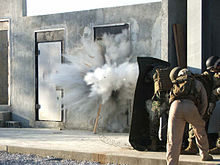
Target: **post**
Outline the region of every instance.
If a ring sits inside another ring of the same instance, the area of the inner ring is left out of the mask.
[[[99,109],[98,110],[96,119],[93,131],[94,135],[96,133],[96,129],[97,127],[100,114],[101,110],[102,104],[99,104]]]

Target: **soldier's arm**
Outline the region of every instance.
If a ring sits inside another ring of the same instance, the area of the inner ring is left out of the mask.
[[[196,80],[196,85],[198,93],[199,91],[200,97],[199,96],[200,101],[199,99],[200,104],[198,105],[198,109],[201,115],[203,116],[206,112],[207,107],[208,103],[207,95],[206,91],[204,87],[200,81]]]

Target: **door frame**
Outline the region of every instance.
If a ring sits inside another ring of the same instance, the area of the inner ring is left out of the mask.
[[[63,28],[59,29],[52,29],[35,31],[35,121],[39,121],[56,122],[63,122],[64,120],[64,109],[62,105],[61,112],[61,121],[53,121],[43,120],[39,120],[39,108],[38,91],[39,90],[38,87],[39,83],[38,82],[38,44],[40,43],[57,42],[61,42],[61,63],[65,62],[64,61],[64,59],[63,55],[65,51],[64,50],[65,47],[64,43],[64,39],[65,29]],[[63,96],[63,93],[62,94]]]
[[[5,110],[6,109],[10,107],[11,103],[11,77],[10,78],[11,74],[11,20],[9,19],[0,19],[0,30],[7,30],[7,34],[8,46],[8,103],[6,104],[1,104],[0,106],[0,110],[3,109]],[[2,27],[1,25],[2,23]]]

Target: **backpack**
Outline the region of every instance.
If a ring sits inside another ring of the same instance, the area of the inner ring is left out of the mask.
[[[156,68],[155,72],[153,76],[154,84],[154,94],[153,99],[155,96],[156,95],[160,94],[160,92],[165,91],[170,91],[171,87],[172,87],[172,83],[169,77],[169,74],[171,69],[169,68]]]
[[[198,105],[198,97],[199,95],[196,89],[195,84],[195,78],[191,76],[183,75],[184,76],[179,76],[176,80],[171,83],[173,83],[173,87],[171,88],[169,101],[170,105],[174,100],[188,99],[191,100],[196,104],[194,105]]]

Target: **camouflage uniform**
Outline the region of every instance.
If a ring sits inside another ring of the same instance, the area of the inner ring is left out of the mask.
[[[210,97],[209,102],[214,103],[215,103],[220,99],[220,95],[216,92],[214,91],[220,87],[220,72],[217,73],[215,73],[213,77],[213,87],[211,92],[211,96]]]
[[[177,98],[171,104],[171,105],[169,113],[167,138],[167,156],[166,154],[167,161],[167,165],[174,165],[178,164],[179,157],[182,140],[185,124],[187,122],[192,124],[195,131],[196,141],[198,146],[200,150],[200,154],[202,158],[202,160],[213,160],[212,156],[208,154],[209,145],[208,142],[207,135],[205,129],[205,122],[202,118],[201,116],[205,113],[207,105],[207,94],[205,89],[201,82],[197,80],[195,80],[195,89],[199,96],[197,107],[193,100],[189,99],[188,100],[188,95],[185,96],[185,100],[182,96],[179,100],[177,95]],[[179,73],[178,76],[180,76]]]
[[[216,103],[219,99],[220,101],[220,72],[216,73],[215,73],[213,77],[213,83],[214,81],[213,88],[211,98],[213,102]],[[212,154],[220,154],[220,136],[217,140],[217,141],[214,148],[210,149],[210,151],[208,151]],[[215,108],[215,104],[214,105],[214,106],[213,110]],[[219,114],[218,111],[217,114]],[[212,109],[211,112],[213,111]],[[214,117],[216,116],[211,116]],[[214,121],[216,122],[215,119]]]
[[[171,88],[171,81],[170,81],[168,73],[170,72],[170,69],[168,68],[163,68],[156,67],[158,68],[154,68],[151,74],[153,75],[154,83],[154,95],[152,98],[152,102],[149,114],[150,124],[149,128],[150,130],[151,145],[147,148],[150,150],[155,151],[162,148],[161,143],[162,143],[159,139],[158,133],[159,131],[160,121],[160,117],[169,110],[169,104],[168,100],[169,92],[168,87],[169,89],[169,82]],[[158,79],[164,79],[161,81],[165,82],[164,84],[160,83]],[[164,143],[166,141],[165,139]],[[164,147],[165,149],[165,144]]]
[[[220,98],[220,95],[216,92],[217,90],[220,86],[220,72],[216,73],[212,76],[209,72],[205,71],[200,75],[196,75],[196,78],[203,83],[203,84],[206,89],[207,94],[208,98],[208,103],[209,101],[208,107],[206,112],[203,116],[203,121],[204,119],[207,123],[209,120],[210,116],[212,113],[215,107],[216,103]],[[189,144],[192,144],[192,146],[188,145],[190,146],[184,151],[182,151],[182,154],[196,154],[198,150],[195,144],[195,137],[194,132],[191,125],[189,125],[189,139],[188,137]],[[217,154],[217,152],[211,152],[209,153],[216,154]],[[219,150],[218,153],[220,153]]]
[[[211,91],[213,87],[213,81],[212,77],[209,72],[206,71],[204,72],[200,75],[200,74],[195,75],[195,78],[201,82],[202,82],[202,83],[206,90],[208,99],[208,102],[214,102],[210,100],[211,96]],[[192,138],[195,138],[195,136],[192,125],[190,123],[189,126],[189,136],[188,140],[190,144],[192,141],[193,140],[191,139],[196,140]],[[208,115],[207,110],[203,117],[204,120],[207,121],[208,121],[209,117],[209,113]],[[193,151],[193,155],[195,151],[196,152],[199,150],[195,149],[197,150]],[[195,145],[195,140],[193,143],[194,147]]]
[[[154,97],[154,100],[152,102],[152,106],[150,114],[150,136],[152,141],[154,141],[157,146],[160,142],[158,135],[160,122],[160,117],[162,117],[163,113],[167,113],[168,109],[169,111],[168,93],[166,92],[160,92],[160,94],[156,94]],[[152,150],[156,150],[156,148],[149,148]]]

